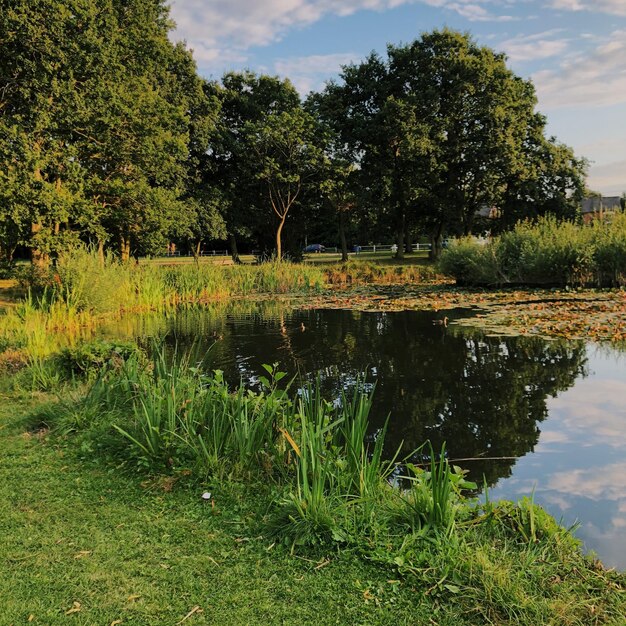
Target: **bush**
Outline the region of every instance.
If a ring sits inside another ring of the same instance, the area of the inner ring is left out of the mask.
[[[441,271],[452,276],[462,285],[504,286],[509,285],[570,286],[620,286],[626,284],[626,215],[615,215],[611,221],[597,222],[591,225],[577,225],[570,222],[559,222],[553,217],[544,217],[532,223],[527,221],[518,224],[512,231],[504,233],[484,246],[471,239],[460,239],[443,253],[439,266]]]

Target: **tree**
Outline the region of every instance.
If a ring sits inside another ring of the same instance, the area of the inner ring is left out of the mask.
[[[256,236],[257,240],[263,236],[263,232],[267,227],[267,220],[262,209],[265,191],[256,175],[255,155],[250,148],[244,128],[246,124],[262,123],[267,116],[290,111],[300,106],[299,96],[292,84],[288,81],[265,75],[257,75],[251,72],[233,72],[223,75],[222,84],[211,83],[206,86],[206,92],[220,103],[220,109],[215,136],[212,141],[212,148],[205,166],[205,179],[207,185],[219,188],[233,260],[237,262],[239,258],[237,242],[238,238]]]
[[[422,188],[421,176],[428,170],[420,164],[427,154],[428,144],[426,129],[419,119],[414,103],[402,98],[402,87],[391,73],[388,65],[373,53],[363,64],[345,66],[342,74],[343,84],[330,83],[324,93],[310,98],[318,114],[338,135],[343,152],[353,159],[362,195],[369,194],[380,208],[377,217],[378,224],[389,222],[394,229],[398,243],[398,256],[403,257],[408,208]]]
[[[0,59],[0,133],[3,162],[2,222],[6,224],[9,214],[19,226],[18,241],[33,245],[33,261],[46,265],[49,255],[68,239],[80,236],[97,243],[101,251],[106,241],[117,240],[123,259],[132,251],[153,251],[162,245],[172,229],[181,227],[181,218],[193,216],[180,201],[189,191],[187,165],[194,112],[202,109],[199,103],[204,96],[190,53],[181,45],[173,45],[167,37],[171,26],[164,0],[104,0],[98,3],[86,3],[79,0],[40,0],[36,2],[15,2],[0,11],[0,39],[3,53]]]
[[[571,148],[557,142],[555,138],[546,139],[543,135],[543,121],[540,131],[531,135],[525,143],[525,158],[518,168],[512,169],[506,180],[500,204],[500,218],[492,220],[491,231],[509,230],[519,221],[550,214],[562,219],[575,219],[579,216],[581,200],[585,195],[585,184],[587,161],[576,157]]]
[[[93,37],[92,22],[97,12],[96,7],[77,2],[61,2],[57,0],[42,0],[36,3],[23,2],[5,3],[0,12],[0,40],[2,47],[0,58],[0,150],[2,158],[2,204],[0,208],[3,224],[13,223],[8,250],[18,243],[31,245],[34,265],[46,266],[51,252],[57,248],[63,226],[67,227],[77,209],[83,205],[82,172],[76,149],[72,144],[69,130],[75,121],[76,111],[75,101],[80,90],[84,57],[74,37],[70,36],[70,31],[83,32],[88,39]]]
[[[273,212],[279,221],[275,232],[277,260],[282,259],[282,232],[290,210],[299,197],[305,186],[310,183],[321,167],[323,154],[319,144],[318,128],[312,116],[298,107],[290,111],[269,114],[259,122],[250,122],[245,125],[244,132],[248,144],[255,158],[256,166],[255,176],[266,185],[268,199]]]
[[[363,179],[380,204],[379,223],[386,221],[395,224],[399,256],[405,243],[408,249],[411,226],[418,223],[430,233],[434,257],[439,254],[444,233],[472,234],[479,209],[501,204],[519,181],[528,179],[533,168],[543,168],[545,175],[541,176],[542,194],[529,201],[553,198],[544,208],[570,205],[578,187],[580,167],[566,148],[544,139],[545,119],[535,113],[536,98],[532,84],[516,76],[507,68],[505,56],[476,44],[469,35],[445,29],[424,34],[421,38],[406,46],[388,46],[387,61],[373,54],[364,63],[344,67],[339,84],[330,83],[320,97],[341,104],[346,113],[336,124],[344,142],[351,147]],[[529,154],[528,147],[533,140],[541,148]],[[546,161],[540,165],[532,161],[539,155]]]

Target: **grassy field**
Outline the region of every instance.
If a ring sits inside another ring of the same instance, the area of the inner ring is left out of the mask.
[[[384,265],[397,265],[404,266],[429,264],[428,252],[423,251],[407,254],[404,259],[397,259],[390,251],[375,252],[349,253],[349,261],[366,261]],[[323,253],[308,253],[304,255],[304,262],[318,265],[341,264],[341,253],[325,252]],[[139,263],[159,265],[186,265],[195,263],[194,258],[189,256],[163,257],[141,258]],[[198,264],[227,265],[231,263],[231,256],[203,256],[198,259]],[[243,264],[252,264],[256,263],[256,256],[249,254],[241,254],[240,259]]]
[[[406,582],[390,581],[386,571],[345,554],[324,553],[299,558],[250,533],[251,520],[263,510],[252,498],[252,494],[230,483],[207,485],[215,494],[215,509],[200,500],[203,485],[176,486],[170,481],[135,477],[102,463],[89,449],[69,450],[50,441],[45,432],[26,432],[24,418],[40,399],[4,395],[1,400],[0,437],[3,461],[0,471],[0,534],[0,624],[123,624],[148,626],[158,624],[185,624],[371,624],[428,623],[433,609]],[[440,624],[464,623],[445,619]]]
[[[141,460],[128,442],[114,454],[108,446],[115,418],[123,426],[147,412],[165,410],[165,405],[148,403],[170,395],[149,387],[142,404],[138,384],[122,385],[131,401],[112,411],[103,399],[85,406],[86,384],[61,380],[47,364],[51,348],[38,354],[39,339],[46,345],[52,335],[42,332],[40,313],[48,322],[51,312],[26,304],[4,319],[15,322],[30,320],[33,324],[29,360],[17,362],[18,375],[0,374],[0,501],[0,626],[22,624],[230,624],[564,624],[568,625],[623,624],[625,577],[583,557],[573,537],[531,503],[507,504],[476,513],[465,512],[445,533],[419,524],[401,531],[384,519],[372,527],[362,516],[352,538],[343,534],[350,529],[350,507],[368,509],[377,520],[381,509],[366,498],[343,494],[334,500],[348,524],[339,521],[339,535],[298,546],[267,529],[283,497],[295,484],[261,480],[259,474],[238,474],[225,463],[201,475],[165,454],[158,466]],[[423,271],[416,259],[405,268],[364,264],[329,268],[327,279],[388,282],[405,275],[418,281]],[[171,407],[182,419],[191,413],[197,388],[184,382]],[[419,306],[458,303],[459,294],[426,290]],[[358,307],[353,292],[338,290],[325,305],[337,306],[337,296]],[[417,500],[401,513],[419,520],[425,502]],[[392,293],[409,286],[390,285],[385,300],[393,303]],[[185,438],[162,431],[164,438],[176,444]],[[34,371],[46,376],[46,385],[35,383]],[[370,292],[365,297],[380,307],[380,297]],[[334,462],[340,470],[350,459],[337,457]],[[267,289],[274,290],[273,274],[267,274]],[[213,493],[209,503],[200,499],[204,490]],[[46,387],[50,394],[23,390]],[[89,304],[88,291],[75,291]],[[175,273],[171,278],[182,281],[187,275]],[[282,520],[299,529],[292,518]],[[191,293],[197,286],[184,282]],[[17,293],[9,290],[9,304]],[[70,414],[71,421],[56,418]]]

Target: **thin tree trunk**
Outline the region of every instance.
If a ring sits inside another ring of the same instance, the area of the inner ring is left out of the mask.
[[[234,263],[240,264],[241,262],[238,251],[237,243],[235,234],[231,233],[229,236],[230,247],[231,251],[231,257]]]
[[[397,249],[396,254],[396,258],[400,260],[404,259],[404,247],[405,225],[405,218],[404,211],[401,209],[401,213],[397,227],[396,236],[396,243]]]
[[[99,262],[102,268],[104,268],[105,263],[104,244],[104,240],[100,239],[98,239],[97,244],[97,254]]]
[[[125,263],[130,260],[130,240],[122,236],[120,244],[120,253],[122,262]]]
[[[286,219],[286,213],[281,219],[277,230],[276,237],[277,259],[280,262],[282,259],[282,239],[281,241],[282,232]]]
[[[50,262],[50,258],[48,254],[41,251],[38,247],[32,246],[31,249],[31,259],[32,265],[40,270],[46,270],[49,266]],[[43,225],[40,223],[31,223],[31,235],[34,237],[43,230]]]
[[[407,253],[411,253],[412,251],[412,237],[411,230],[408,224],[405,227],[405,240],[404,238],[405,252]]]
[[[202,240],[198,239],[195,244],[193,248],[193,252],[194,262],[197,266],[199,266],[199,262],[201,247]]]
[[[348,261],[348,255],[346,235],[345,231],[346,229],[346,221],[345,210],[339,209],[339,231],[342,255],[341,259],[343,263]]]

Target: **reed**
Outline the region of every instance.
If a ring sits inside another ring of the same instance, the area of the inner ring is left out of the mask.
[[[552,217],[541,218],[535,222],[521,222],[512,231],[502,234],[483,246],[472,239],[461,239],[444,252],[439,266],[441,271],[456,278],[458,284],[496,286],[519,285],[619,287],[626,284],[626,214],[615,214],[609,220],[597,221],[589,225],[579,225],[569,222],[560,222]]]
[[[160,342],[153,345],[150,357],[128,346],[97,345],[65,350],[56,370],[38,372],[39,376],[64,371],[87,381],[88,389],[83,401],[63,410],[56,426],[63,432],[92,432],[100,447],[103,440],[110,440],[111,452],[152,471],[167,472],[183,468],[202,479],[213,477],[223,480],[271,482],[278,491],[266,524],[269,535],[279,537],[290,546],[350,540],[357,536],[378,534],[384,527],[400,527],[408,518],[415,518],[408,526],[433,529],[452,528],[461,497],[457,475],[448,468],[444,449],[437,460],[432,452],[431,471],[416,470],[410,490],[392,488],[392,476],[401,466],[397,453],[385,457],[385,427],[372,434],[369,421],[373,393],[359,380],[353,393],[333,403],[323,398],[319,382],[302,386],[293,397],[276,365],[266,367],[260,390],[230,389],[219,370],[207,371],[204,356],[192,349],[183,353]],[[51,388],[59,384],[59,379],[41,381]],[[400,523],[388,515],[395,506]],[[107,430],[118,434],[115,440],[106,434]]]

